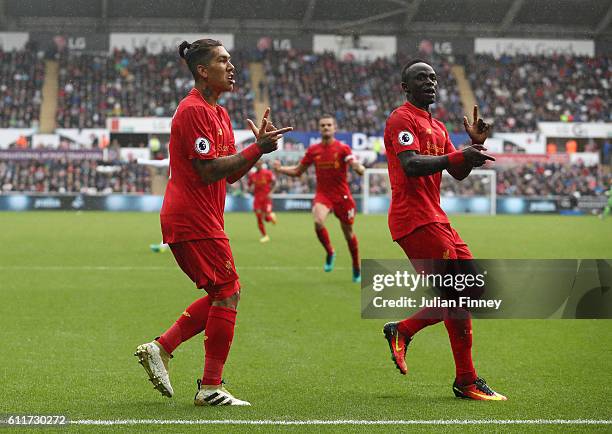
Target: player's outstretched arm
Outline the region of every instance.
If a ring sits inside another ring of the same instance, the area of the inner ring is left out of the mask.
[[[293,129],[292,127],[288,127],[277,129],[268,118],[270,114],[270,108],[268,107],[264,114],[259,128],[249,119],[246,120],[257,141],[257,143],[263,151],[248,164],[231,174],[226,180],[230,183],[234,183],[245,175],[260,157],[264,153],[270,153],[277,149],[277,142],[283,134]]]
[[[353,159],[350,164],[351,168],[360,176],[363,176],[365,172],[365,166],[355,159]]]
[[[201,180],[206,184],[211,184],[225,178],[231,183],[235,182],[238,178],[234,180],[230,180],[229,176],[239,171],[249,172],[248,171],[262,154],[261,150],[257,148],[252,148],[258,145],[253,144],[240,153],[230,156],[207,160],[193,160],[193,165]],[[248,155],[244,155],[248,149]]]
[[[448,169],[449,173],[458,179],[462,179],[466,177],[469,172],[465,173],[466,168],[479,167],[483,165],[488,160],[495,161],[495,158],[482,152],[485,148],[481,145],[473,145],[458,151],[445,155],[437,156],[421,155],[414,151],[405,151],[398,154],[403,169],[406,175],[411,177],[426,176]]]
[[[291,166],[282,166],[280,160],[275,160],[273,164],[273,169],[275,172],[293,177],[299,177],[305,172],[308,167],[301,163],[297,165]]]
[[[252,121],[248,120],[250,126],[254,133],[257,141],[239,153],[230,156],[207,160],[193,160],[194,167],[203,182],[207,184],[211,184],[220,180],[226,178],[229,183],[234,183],[248,172],[255,163],[263,154],[273,152],[277,147],[277,143],[280,138],[285,133],[292,130],[292,126],[278,129],[272,128],[267,118],[271,109],[268,108],[265,113],[260,128],[255,127]]]

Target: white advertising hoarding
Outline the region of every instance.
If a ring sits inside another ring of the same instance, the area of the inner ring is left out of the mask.
[[[91,148],[95,139],[97,140],[98,146],[103,143],[108,143],[109,139],[109,130],[100,128],[84,129],[69,129],[59,128],[54,131],[63,139],[67,139],[76,143],[81,148]]]
[[[612,137],[612,123],[592,123],[570,122],[538,122],[538,130],[546,137],[579,138],[607,138]]]
[[[29,128],[31,129],[0,129],[0,149],[7,149],[10,145],[15,143],[20,136],[29,137],[35,133],[35,129]]]
[[[221,41],[226,49],[230,52],[234,47],[234,34],[184,33],[111,33],[109,48],[111,52],[115,49],[124,49],[128,52],[133,52],[138,48],[145,47],[148,53],[154,54],[158,54],[164,51],[173,50],[178,54],[178,47],[182,41],[192,42],[196,40],[207,38]]]
[[[169,134],[170,132],[172,119],[171,117],[116,117],[112,118],[106,118],[107,128],[111,133],[128,133],[151,134]]]
[[[397,51],[397,38],[393,36],[361,36],[357,39],[350,35],[314,35],[313,40],[313,51],[316,53],[333,52],[340,60],[353,60],[360,61],[373,60],[379,57],[391,57],[395,55]]]
[[[29,39],[29,33],[25,32],[0,32],[0,49],[6,51],[19,50],[24,48]]]
[[[491,54],[497,58],[503,55],[526,55],[549,56],[557,54],[564,54],[572,56],[580,55],[593,57],[595,54],[595,43],[591,40],[548,39],[522,39],[500,38],[476,38],[474,48],[475,53],[482,54]]]
[[[492,137],[487,139],[485,146],[487,147],[488,152],[495,153],[514,153],[537,154],[546,154],[546,141],[543,135],[536,133],[495,133]]]

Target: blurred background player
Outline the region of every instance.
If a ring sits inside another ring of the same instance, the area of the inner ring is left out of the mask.
[[[160,160],[155,160],[139,158],[137,160],[137,164],[150,167],[161,168],[169,168],[169,159],[167,158]],[[169,245],[162,240],[158,243],[154,243],[149,245],[151,251],[155,253],[163,253],[169,250]]]
[[[258,160],[255,165],[256,171],[250,173],[248,177],[248,185],[250,190],[254,196],[254,211],[256,215],[259,230],[262,236],[259,242],[265,243],[271,240],[266,232],[264,222],[270,222],[275,225],[277,221],[275,213],[272,210],[272,200],[270,195],[274,189],[276,181],[274,173],[265,167],[262,160]]]
[[[324,269],[327,273],[333,270],[336,255],[324,223],[329,214],[332,210],[341,223],[341,227],[352,257],[353,282],[361,282],[360,262],[358,248],[358,241],[353,229],[356,207],[347,182],[347,171],[349,166],[360,176],[364,174],[365,170],[364,166],[356,160],[349,146],[335,139],[335,134],[337,127],[335,118],[330,115],[323,115],[319,120],[319,130],[321,134],[321,142],[308,147],[305,155],[297,166],[282,166],[279,160],[275,161],[273,167],[276,172],[295,177],[301,176],[311,164],[315,164],[316,190],[312,210],[317,237],[326,251]]]
[[[612,208],[612,185],[605,193],[608,199],[607,198],[607,203],[600,215],[599,218],[604,219],[609,216],[610,212]]]
[[[168,244],[179,266],[199,288],[204,289],[208,295],[193,302],[170,328],[154,341],[138,346],[135,353],[155,387],[165,396],[172,397],[173,392],[168,373],[168,363],[174,350],[183,342],[204,331],[205,362],[202,380],[198,380],[198,391],[193,401],[196,406],[236,405],[241,406],[250,404],[231,395],[222,385],[222,373],[232,343],[241,286],[239,282],[228,238],[224,230],[224,212],[226,193],[226,182],[233,183],[245,175],[263,154],[274,151],[282,134],[292,128],[276,130],[267,120],[270,110],[266,110],[259,129],[248,119],[248,123],[257,140],[236,155],[233,130],[227,111],[216,103],[222,93],[232,91],[235,83],[235,69],[230,60],[230,55],[220,41],[203,39],[192,43],[182,42],[179,47],[179,54],[186,62],[195,80],[195,86],[180,103],[172,120],[169,150],[170,172],[160,216],[163,239]]]
[[[443,170],[447,170],[456,180],[462,180],[468,176],[473,167],[480,167],[493,158],[482,152],[490,128],[478,115],[478,109],[474,106],[473,125],[464,116],[464,127],[474,144],[457,152],[450,140],[448,132],[443,123],[432,117],[428,107],[435,102],[438,83],[436,73],[428,63],[418,59],[410,62],[402,69],[401,85],[406,95],[407,102],[392,112],[387,121],[384,136],[392,194],[388,221],[393,240],[399,244],[418,272],[432,273],[416,260],[425,259],[453,259],[471,260],[472,255],[467,245],[450,225],[448,218],[440,206],[440,184]],[[405,358],[407,347],[415,334],[425,327],[444,321],[449,336],[456,367],[456,376],[452,391],[458,397],[477,400],[507,400],[504,396],[495,392],[476,373],[472,359],[472,333],[471,312],[462,308],[426,307],[404,321],[386,323],[383,330],[391,350],[392,358],[402,375],[408,373]],[[469,268],[469,261],[463,265]]]

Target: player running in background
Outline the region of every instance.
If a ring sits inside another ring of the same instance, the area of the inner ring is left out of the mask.
[[[493,158],[483,153],[486,149],[483,144],[489,134],[489,125],[478,117],[478,109],[474,106],[474,120],[473,125],[464,117],[464,128],[471,138],[473,145],[457,151],[452,144],[444,124],[432,117],[428,107],[435,102],[438,82],[435,72],[429,64],[419,59],[408,63],[402,70],[402,88],[406,95],[407,102],[392,112],[387,121],[384,136],[392,194],[388,221],[393,240],[398,243],[415,266],[416,272],[432,272],[421,268],[414,260],[423,259],[473,259],[467,245],[450,225],[448,218],[440,206],[440,183],[443,170],[447,170],[455,179],[462,180],[468,176],[473,167],[479,167]],[[405,375],[407,371],[405,356],[407,347],[415,335],[423,328],[443,321],[448,333],[456,367],[456,378],[452,388],[456,396],[476,400],[506,400],[504,396],[493,391],[476,373],[472,359],[472,325],[470,312],[461,308],[432,308],[423,309],[403,321],[386,323],[383,330],[391,350],[392,358],[400,372]]]
[[[604,219],[609,216],[610,212],[612,208],[612,185],[604,194],[608,197],[606,206],[604,208],[600,214],[600,216],[599,214],[600,219]]]
[[[317,237],[326,251],[324,270],[329,273],[333,269],[336,255],[324,223],[329,213],[333,211],[336,217],[340,220],[342,230],[351,254],[353,271],[352,280],[356,282],[361,282],[360,262],[358,248],[358,241],[353,229],[356,207],[347,182],[347,171],[349,166],[360,176],[364,174],[365,169],[363,165],[356,160],[349,146],[335,139],[335,134],[337,127],[335,117],[328,115],[323,115],[318,122],[322,139],[320,143],[309,146],[304,157],[297,166],[282,166],[280,161],[275,161],[273,167],[276,172],[295,177],[301,176],[311,164],[315,165],[316,181],[317,185],[312,210]]]
[[[276,129],[268,122],[269,108],[265,112],[259,129],[248,119],[249,125],[257,140],[236,155],[232,125],[226,110],[216,103],[220,95],[233,90],[235,69],[230,60],[230,56],[220,41],[201,39],[190,44],[185,41],[179,46],[179,54],[186,62],[195,80],[194,87],[178,106],[172,120],[170,144],[170,172],[160,216],[163,239],[168,244],[179,266],[199,288],[203,289],[209,294],[191,303],[170,328],[152,342],[138,346],[136,354],[155,387],[165,396],[171,397],[173,392],[168,373],[168,362],[175,349],[183,342],[204,331],[205,360],[202,381],[198,380],[198,391],[194,399],[195,405],[249,405],[249,403],[235,398],[222,386],[222,373],[232,342],[241,286],[238,279],[227,235],[224,230],[224,209],[226,193],[226,182],[233,183],[245,175],[261,156],[276,149],[278,139],[291,128]]]
[[[276,224],[276,216],[272,209],[272,200],[270,196],[274,188],[276,180],[273,172],[265,168],[262,160],[258,160],[255,166],[257,170],[249,174],[248,179],[249,188],[254,196],[254,211],[256,215],[258,227],[262,237],[259,242],[263,243],[271,241],[266,232],[264,221]]]

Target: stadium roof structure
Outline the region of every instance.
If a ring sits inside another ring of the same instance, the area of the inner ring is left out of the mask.
[[[511,37],[582,38],[612,40],[612,2],[604,0],[232,0],[0,0],[0,31],[153,32],[259,32],[361,34],[416,34],[426,36]]]

